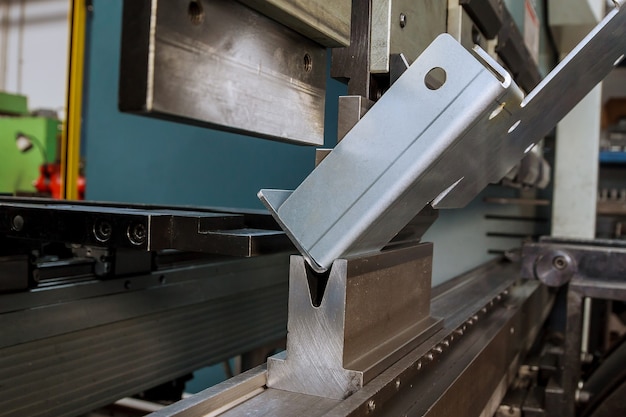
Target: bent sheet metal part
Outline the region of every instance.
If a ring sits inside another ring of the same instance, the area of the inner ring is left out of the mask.
[[[447,34],[440,35],[295,191],[260,190],[259,197],[313,268],[318,271],[325,271],[334,260],[343,256],[381,250],[427,203],[436,208],[463,207],[491,182],[498,182],[526,152],[551,129],[599,82],[603,79],[626,52],[626,13],[623,7],[617,7],[525,98],[508,73],[479,48],[471,54]],[[435,68],[444,69],[446,76],[442,85],[435,89],[426,83],[427,74]]]

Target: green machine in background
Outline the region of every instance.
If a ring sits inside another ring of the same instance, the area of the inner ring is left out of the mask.
[[[39,177],[39,168],[42,164],[55,161],[57,155],[58,139],[61,123],[57,118],[32,114],[28,111],[27,100],[25,96],[11,94],[0,92],[0,193],[17,194],[37,192],[32,183]]]

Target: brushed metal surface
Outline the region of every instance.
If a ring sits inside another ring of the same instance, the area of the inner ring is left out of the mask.
[[[338,126],[337,137],[339,143],[347,134],[374,104],[374,102],[362,96],[339,96],[338,121]]]
[[[372,0],[372,7],[370,61],[370,73],[388,73],[390,68],[390,55],[402,53],[412,63],[438,35],[446,32],[447,18],[447,0],[424,1],[396,0]]]
[[[124,3],[119,102],[120,110],[159,117],[267,138],[304,144],[323,145],[323,138],[326,68],[326,48],[236,1],[221,0],[186,2],[135,0]]]
[[[323,0],[240,0],[245,4],[278,21],[326,47],[345,47],[350,44],[351,12],[351,0],[337,0],[330,2]]]
[[[422,244],[416,246],[398,249],[363,258],[341,259],[334,262],[320,304],[309,290],[310,270],[301,256],[292,256],[290,267],[290,285],[287,351],[268,359],[268,387],[341,400],[357,391],[366,383],[441,327],[441,322],[430,316],[430,287],[432,264],[432,244]]]
[[[506,72],[480,49],[475,50],[476,59],[448,35],[440,35],[293,193],[261,190],[258,195],[314,269],[324,272],[338,257],[382,249],[424,205],[431,203],[434,208],[456,208],[466,206],[487,184],[499,181],[520,159],[608,73],[626,52],[626,11],[618,2],[616,8],[525,98]],[[444,85],[433,91],[424,85],[424,76],[435,67],[443,68],[447,76]]]

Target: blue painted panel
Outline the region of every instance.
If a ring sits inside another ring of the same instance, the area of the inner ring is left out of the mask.
[[[599,157],[600,163],[607,164],[626,164],[626,152],[601,151]]]
[[[164,204],[186,204],[249,208],[262,208],[255,194],[262,188],[294,189],[314,167],[315,148],[275,142],[134,115],[120,113],[117,107],[121,30],[122,0],[95,0],[88,28],[87,40],[85,105],[83,119],[83,132],[86,163],[87,199],[94,200]],[[345,85],[329,79],[326,103],[326,146],[332,146],[336,139],[337,97],[346,91]]]

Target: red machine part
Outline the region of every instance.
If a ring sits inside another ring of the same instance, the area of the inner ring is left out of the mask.
[[[50,194],[55,199],[61,199],[61,188],[62,184],[61,179],[61,168],[59,163],[48,163],[40,166],[39,170],[41,175],[32,183],[39,193]],[[86,182],[83,175],[79,175],[77,183],[79,200],[84,200],[85,186]]]

